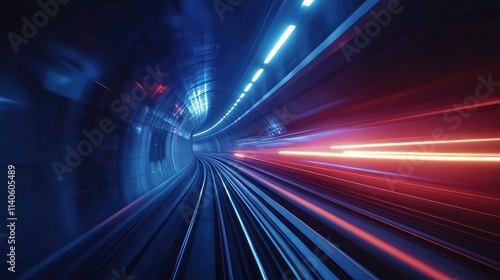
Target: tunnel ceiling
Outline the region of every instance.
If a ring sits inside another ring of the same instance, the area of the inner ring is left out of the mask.
[[[170,49],[174,64],[174,70],[182,81],[181,98],[188,107],[194,107],[193,111],[200,118],[200,124],[209,124],[217,121],[225,107],[232,101],[233,89],[238,81],[238,77],[244,68],[258,30],[267,23],[263,20],[268,5],[261,1],[234,1],[234,6],[224,3],[215,5],[216,2],[198,0],[200,1],[181,1],[178,12],[169,23],[175,33],[169,34],[167,43]]]
[[[234,90],[239,84],[242,71],[249,62],[260,31],[269,24],[268,15],[281,6],[281,1],[243,1],[179,0],[157,1],[126,1],[108,0],[79,2],[72,1],[58,7],[66,11],[51,19],[47,25],[40,29],[35,42],[19,46],[20,49],[36,51],[40,49],[59,50],[58,57],[63,56],[66,61],[84,72],[100,85],[113,92],[124,91],[123,85],[132,85],[135,79],[143,76],[145,66],[159,66],[158,70],[168,74],[164,90],[166,94],[175,94],[182,100],[181,109],[192,113],[196,130],[201,130],[218,120],[237,94]],[[6,3],[11,14],[2,20],[3,26],[17,26],[21,17],[34,13],[40,9],[36,2],[26,1],[19,1]],[[169,110],[159,104],[155,107],[156,111]]]
[[[176,128],[182,130],[184,134],[191,135],[206,131],[221,123],[213,132],[223,129],[260,99],[289,73],[336,28],[364,2],[360,0],[333,3],[329,5],[319,2],[313,12],[301,6],[303,1],[287,2],[282,1],[206,0],[176,0],[143,2],[131,0],[125,1],[108,0],[83,2],[71,1],[59,5],[60,13],[39,30],[36,39],[26,44],[19,45],[25,56],[7,60],[25,59],[24,67],[30,69],[56,68],[54,57],[79,70],[87,77],[71,77],[70,71],[58,70],[67,78],[79,81],[88,78],[92,86],[98,86],[100,90],[81,90],[80,96],[62,96],[77,101],[93,98],[88,104],[93,107],[106,95],[116,99],[136,86],[144,83],[145,68],[161,73],[163,79],[161,87],[154,89],[159,96],[145,109],[157,116],[165,116],[174,109],[183,112],[182,121]],[[5,33],[11,32],[6,26],[19,26],[19,19],[26,15],[32,15],[40,9],[38,3],[26,1],[7,3],[11,15],[2,19]],[[298,27],[284,49],[269,65],[263,66],[264,60],[285,29],[294,26]],[[220,123],[237,100],[259,68],[265,68],[263,76],[240,104],[237,111]],[[53,86],[44,84],[45,88],[57,93]],[[311,30],[319,23],[324,28]],[[34,53],[38,58],[29,57],[28,53]],[[370,5],[378,1],[368,1]],[[90,85],[77,85],[83,88]]]

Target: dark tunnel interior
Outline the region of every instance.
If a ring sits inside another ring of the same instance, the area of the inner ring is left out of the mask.
[[[500,1],[491,0],[147,0],[37,0],[4,1],[0,14],[0,117],[0,169],[4,176],[0,201],[2,225],[0,229],[1,279],[500,279]]]

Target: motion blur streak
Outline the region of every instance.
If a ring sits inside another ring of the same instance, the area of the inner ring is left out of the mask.
[[[312,203],[277,186],[254,174],[252,176],[277,190],[289,198],[309,208],[350,232],[385,252],[429,277],[435,279],[453,279],[452,277],[445,274],[429,265],[401,250],[363,230],[317,206]]]
[[[426,155],[426,153],[410,152],[394,152],[372,151],[345,151],[342,153],[347,154],[379,154],[394,155],[398,155],[415,156]],[[483,153],[485,154],[477,153],[428,153],[427,155],[439,156],[458,157],[491,157],[496,156],[494,157],[500,156],[500,154],[489,154]]]
[[[470,105],[462,106],[450,109],[441,109],[428,112],[418,113],[401,117],[388,118],[387,120],[381,121],[374,121],[373,124],[380,124],[393,122],[412,119],[419,118],[436,115],[441,115],[449,113],[461,112],[464,110],[474,110],[480,107],[495,105],[500,104],[500,99],[489,101]]]
[[[42,0],[38,1],[4,1],[0,14],[0,101],[0,173],[9,178],[9,192],[0,191],[0,220],[6,222],[15,192],[16,232],[0,224],[0,279],[253,279],[466,279],[479,280],[500,279],[500,0],[314,0]],[[15,178],[5,169],[15,167]],[[14,273],[4,267],[16,265]]]
[[[369,159],[383,159],[406,160],[412,159],[412,157],[416,157],[421,160],[442,161],[481,161],[488,162],[493,161],[495,162],[500,161],[500,157],[493,156],[494,154],[482,156],[475,156],[471,154],[467,156],[455,154],[439,154],[437,155],[432,153],[428,154],[424,153],[415,153],[393,152],[376,152],[354,151],[345,151],[341,153],[314,152],[292,151],[280,151],[279,154],[288,155],[302,155],[309,156],[332,157],[362,158]]]
[[[368,144],[349,145],[331,146],[330,149],[347,149],[360,148],[379,147],[383,147],[406,146],[415,146],[427,144],[437,144],[466,143],[483,142],[496,141],[500,141],[500,138],[489,138],[485,139],[470,139],[456,140],[434,141],[416,141],[412,142],[390,143]]]

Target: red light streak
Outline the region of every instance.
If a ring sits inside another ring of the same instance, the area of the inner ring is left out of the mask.
[[[284,195],[310,209],[326,218],[335,224],[348,231],[367,242],[418,271],[427,276],[433,279],[453,279],[453,278],[411,255],[371,234],[360,228],[340,218],[312,203],[298,196],[283,189],[252,172],[249,172],[256,178]]]
[[[411,142],[389,143],[363,144],[351,145],[345,145],[331,146],[330,149],[346,149],[359,148],[382,147],[408,146],[420,145],[431,144],[449,144],[466,143],[483,142],[500,141],[500,138],[486,138],[484,139],[472,139],[454,140],[432,141],[415,141]]]
[[[423,201],[446,207],[450,207],[456,209],[487,216],[495,218],[500,218],[500,216],[498,215],[476,210],[460,206],[442,202],[435,200],[417,196],[400,192],[393,192],[390,190],[372,185],[359,182],[335,176],[331,176],[327,174],[322,173],[301,168],[293,167],[290,165],[280,165],[282,166],[287,168],[305,172],[323,177],[330,178],[340,181],[357,185],[357,186],[364,187],[368,189],[378,190],[379,191],[393,194],[407,198]],[[273,163],[268,161],[262,160],[255,158],[251,159],[256,159],[265,162],[267,162],[278,165],[280,164]]]
[[[433,155],[433,153],[408,153],[408,155],[398,154],[385,154],[379,153],[371,154],[374,152],[352,151],[348,151],[341,153],[322,152],[302,151],[279,151],[279,154],[286,155],[298,155],[324,157],[354,158],[371,159],[403,160],[411,159],[410,154],[418,154],[419,159],[423,160],[438,161],[449,161],[482,162],[500,162],[500,156],[453,156]]]

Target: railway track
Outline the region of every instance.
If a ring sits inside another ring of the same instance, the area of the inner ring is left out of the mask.
[[[446,256],[415,245],[420,239],[389,227],[379,220],[366,216],[366,211],[376,212],[363,196],[356,197],[345,193],[321,192],[317,185],[280,170],[272,170],[222,156],[198,155],[194,164],[135,201],[21,275],[20,279],[129,279],[132,275],[139,279],[377,279],[388,275],[416,279],[450,274],[449,267],[456,267]],[[453,275],[475,276],[479,279],[484,276],[469,267],[457,267]]]

